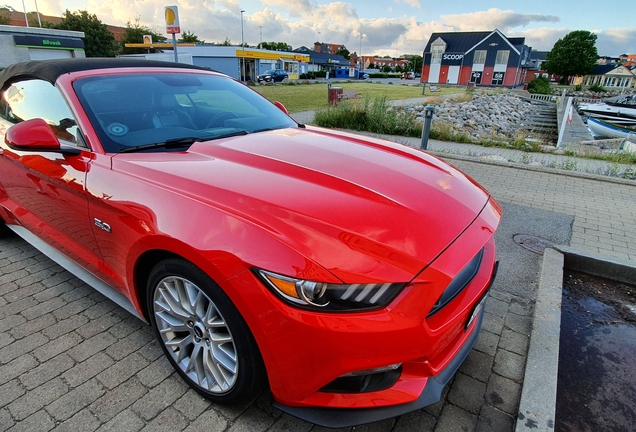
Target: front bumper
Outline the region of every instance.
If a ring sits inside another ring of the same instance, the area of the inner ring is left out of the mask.
[[[467,326],[475,307],[485,295],[494,278],[496,256],[493,236],[501,217],[496,205],[489,204],[469,227],[423,271],[415,277],[387,307],[381,310],[355,313],[328,313],[300,310],[283,302],[269,290],[249,271],[243,272],[221,284],[241,313],[254,335],[266,366],[271,390],[277,405],[284,411],[316,423],[325,425],[360,424],[391,417],[434,403],[439,399],[441,389],[455,372],[470,350],[478,336],[483,311]],[[401,363],[400,376],[391,386],[371,391],[331,391],[329,384],[348,374],[380,368]],[[483,255],[479,269],[472,279],[436,313],[429,314],[436,302],[467,265],[481,250]]]
[[[306,421],[326,428],[346,428],[368,423],[375,422],[402,415],[431,405],[439,401],[444,387],[455,374],[477,341],[482,324],[484,311],[483,306],[475,321],[475,326],[470,336],[455,356],[439,374],[428,379],[425,388],[417,399],[412,402],[398,405],[373,408],[344,409],[339,408],[301,407],[288,406],[275,402],[274,406],[282,411]]]

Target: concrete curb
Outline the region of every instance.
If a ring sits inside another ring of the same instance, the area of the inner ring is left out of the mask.
[[[632,262],[615,258],[609,258],[601,255],[579,251],[567,246],[557,246],[554,248],[564,254],[565,258],[565,268],[579,271],[611,279],[630,284],[636,285],[636,265]]]
[[[559,354],[559,347],[563,269],[564,258],[563,254],[553,249],[545,249],[533,319],[533,323],[516,428],[516,432],[535,431],[554,432]]]
[[[516,428],[516,432],[537,431],[554,432],[558,367],[563,273],[564,269],[571,269],[636,285],[636,265],[631,262],[580,251],[567,246],[558,245],[553,249],[545,249],[534,314],[532,328]]]
[[[539,172],[547,172],[553,174],[607,182],[632,186],[636,186],[636,181],[621,178],[581,172],[580,171],[556,169],[557,168],[542,167],[527,165],[518,163],[490,160],[478,157],[459,155],[433,149],[428,151],[438,157],[445,159],[454,159],[471,162],[501,166]]]

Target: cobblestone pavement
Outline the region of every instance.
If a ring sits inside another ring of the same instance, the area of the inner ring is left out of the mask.
[[[319,431],[323,429],[285,415],[271,406],[271,395],[266,392],[252,405],[230,408],[210,404],[187,387],[173,371],[148,327],[59,267],[16,236],[0,239],[0,431],[182,431]],[[521,391],[533,305],[532,296],[513,294],[500,284],[494,287],[487,305],[482,333],[475,347],[438,404],[398,418],[355,428],[356,431],[511,431]],[[636,261],[636,187],[551,173],[452,159],[453,163],[487,187],[499,201],[574,216],[571,246]]]

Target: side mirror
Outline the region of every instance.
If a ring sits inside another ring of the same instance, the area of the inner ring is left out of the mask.
[[[10,127],[5,134],[5,142],[8,146],[17,150],[28,151],[44,151],[59,152],[65,154],[80,154],[80,148],[66,146],[62,147],[57,137],[51,128],[43,119],[37,118],[21,122]]]
[[[274,105],[278,108],[283,112],[288,115],[289,115],[289,113],[285,106],[280,102],[275,100]]]

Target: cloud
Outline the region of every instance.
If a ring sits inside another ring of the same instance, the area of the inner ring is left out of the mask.
[[[296,17],[301,17],[306,14],[311,14],[315,7],[315,4],[313,4],[308,0],[295,0],[291,1],[287,0],[262,0],[262,3],[266,5],[281,8],[289,9],[291,16]]]
[[[414,8],[421,8],[421,4],[420,0],[392,0],[396,3],[403,3],[409,5]]]
[[[615,28],[602,31],[598,30],[594,31],[597,35],[596,47],[599,55],[617,56],[622,54],[635,52],[634,48],[630,51],[630,47],[636,47],[636,29],[632,28]],[[506,36],[513,37],[526,37],[526,44],[537,50],[544,51],[550,51],[556,42],[564,37],[573,30],[562,28],[535,28],[517,32],[509,32]]]
[[[537,14],[524,14],[516,13],[511,10],[501,10],[496,8],[492,8],[485,11],[481,11],[463,14],[444,15],[440,16],[441,21],[446,24],[450,25],[461,31],[475,31],[480,30],[484,31],[498,29],[505,33],[511,29],[518,27],[524,27],[533,22],[559,22],[560,20],[557,16]]]

